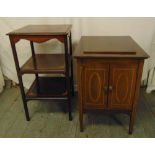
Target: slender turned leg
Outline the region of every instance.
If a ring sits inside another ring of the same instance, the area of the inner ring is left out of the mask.
[[[80,107],[79,115],[80,127],[80,132],[83,132],[83,111]]]
[[[20,70],[18,58],[17,54],[16,49],[15,43],[12,37],[10,35],[10,41],[12,50],[15,63],[17,73],[19,82],[20,89],[22,97],[24,109],[26,117],[26,120],[29,121],[30,119],[27,105],[27,101],[26,100],[24,88],[22,78],[22,73],[21,75]]]
[[[21,92],[23,103],[25,114],[27,122],[28,121],[30,121],[30,119],[28,109],[27,102],[25,98],[25,93],[22,79],[22,77],[19,73],[18,77],[19,81],[19,84]]]
[[[132,134],[135,120],[135,114],[134,110],[133,110],[130,115],[130,119],[129,128],[129,134]]]
[[[71,90],[70,85],[70,79],[68,74],[66,78],[67,82],[65,83],[67,83],[67,87],[68,97],[68,106],[69,116],[69,120],[72,121],[72,117],[71,106],[71,93],[70,88]]]
[[[68,104],[69,116],[69,120],[72,121],[72,117],[71,106],[71,96],[68,96]]]
[[[70,79],[71,83],[71,87],[73,88],[71,88],[72,92],[72,96],[74,96],[74,84],[73,75],[71,75],[71,81]],[[71,72],[74,72],[73,71],[73,66],[71,61]],[[74,73],[70,73],[72,74]]]
[[[23,101],[24,109],[27,122],[28,121],[30,121],[30,119],[28,109],[27,103],[24,99]]]
[[[64,44],[65,48],[65,62],[66,74],[65,72],[66,80],[66,87],[68,95],[67,94],[68,100],[68,104],[69,118],[70,122],[72,120],[71,107],[71,83],[70,79],[69,75],[70,77],[69,71],[70,67],[69,66],[69,62],[70,58],[69,60],[68,49],[68,40],[66,35]]]
[[[74,86],[73,73],[73,65],[72,52],[72,37],[70,32],[69,43],[70,47],[70,51],[71,61],[70,59],[71,63],[71,82],[72,92],[72,96],[74,96]]]
[[[83,113],[85,114],[86,112],[87,111],[83,109]]]
[[[84,70],[83,66],[82,66],[80,61],[78,59],[77,64],[77,82],[78,86],[77,84],[78,88],[77,86],[78,90],[78,104],[79,118],[80,128],[80,132],[83,132],[84,128],[83,127],[83,112],[85,112],[86,111],[83,106],[83,97],[82,90],[82,86],[83,76],[82,78],[83,68]]]
[[[24,108],[26,119],[27,121],[31,121],[30,120],[28,109],[27,102],[25,98],[25,93],[22,79],[21,75],[18,75],[19,83],[22,97]]]
[[[72,110],[71,105],[71,93],[70,88],[71,90],[70,83],[70,79],[68,75],[67,76],[67,85],[68,99],[68,107],[69,117],[69,121],[72,121],[72,111],[71,108]]]
[[[37,63],[35,53],[34,45],[32,41],[30,41],[31,50],[32,54],[33,64],[35,69],[37,69]],[[40,93],[40,90],[39,87],[40,89],[39,84],[39,78],[38,73],[35,73],[35,77],[37,86],[37,92]]]

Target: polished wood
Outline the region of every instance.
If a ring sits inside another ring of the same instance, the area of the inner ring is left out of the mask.
[[[71,25],[28,25],[26,26],[25,26],[19,29],[13,31],[7,34],[8,35],[67,35],[71,30]]]
[[[108,75],[109,65],[107,64],[100,64],[96,63],[91,65],[91,64],[84,69],[84,75],[83,81],[84,79],[83,86],[83,98],[84,106],[88,106],[98,108],[105,108],[107,105],[107,99],[108,79]]]
[[[79,115],[80,129],[81,133],[83,130],[83,112],[84,110],[83,105],[84,107],[83,100],[83,89],[82,85],[83,83],[83,79],[84,77],[82,75],[84,67],[83,67],[81,59],[78,59],[77,64],[77,83],[78,97],[78,101],[79,105],[78,103]]]
[[[69,34],[71,30],[71,25],[28,25],[13,31],[7,34],[8,35],[11,37],[13,42],[16,43],[21,39],[25,39],[34,42],[41,43],[47,41],[51,39],[57,39],[63,43],[65,38],[65,36]]]
[[[26,99],[24,88],[22,76],[20,73],[20,68],[17,54],[16,47],[12,39],[12,37],[9,37],[11,45],[13,56],[14,57],[15,65],[16,69],[19,82],[20,90],[21,90],[21,94],[23,102],[24,110],[27,122],[28,121],[30,121],[29,113],[27,104]]]
[[[60,73],[64,74],[65,72],[65,61],[64,54],[35,54],[34,59],[32,58],[34,57],[30,57],[26,62],[21,68],[21,71],[20,71],[22,74],[27,73],[31,73],[29,74],[36,73]]]
[[[130,36],[82,36],[77,48],[76,47],[75,55],[73,55],[77,58],[116,58],[114,59],[121,58],[131,58],[135,59],[140,58],[147,58],[148,56],[148,55]],[[131,53],[133,52],[133,54],[127,54],[131,52]],[[104,52],[107,54],[103,54]],[[137,53],[134,54],[134,51],[135,52]],[[85,53],[86,51],[87,53],[87,54]],[[98,54],[101,53],[103,53],[102,54]],[[119,53],[121,52],[122,54]]]
[[[111,90],[109,90],[109,99],[108,108],[111,109],[131,109],[132,107],[133,102],[134,92],[136,81],[137,65],[137,61],[123,61],[123,60],[120,62],[114,62],[110,64],[110,73],[109,82],[109,86],[111,86]]]
[[[133,101],[133,105],[130,117],[129,133],[130,135],[132,133],[134,124],[135,122],[137,109],[137,105],[139,96],[139,91],[141,82],[141,78],[143,70],[144,61],[142,60],[141,59],[138,63],[137,78],[135,92],[134,100]]]
[[[72,90],[72,94],[74,94],[73,73],[72,54],[71,25],[29,25],[19,29],[8,33],[10,40],[13,54],[15,63],[21,91],[26,117],[27,120],[30,120],[28,111],[27,102],[28,100],[41,99],[64,99],[68,101],[69,120],[72,120],[71,109],[71,95],[70,90]],[[51,39],[56,39],[63,43],[65,49],[63,54],[35,54],[34,42],[38,43],[42,43],[47,41]],[[17,56],[16,45],[22,39],[30,41],[30,45],[32,53],[32,57],[29,58],[21,68]],[[25,74],[35,74],[36,77],[35,80],[30,88],[27,93],[25,93],[23,84],[22,75]],[[63,74],[64,77],[57,77],[57,79],[50,77],[45,78],[40,77],[39,78],[40,74]]]
[[[107,36],[103,37],[91,36],[82,37],[78,46],[75,53],[75,57],[77,60],[77,74],[79,106],[79,111],[80,131],[83,131],[83,113],[88,110],[99,109],[103,111],[116,111],[125,112],[129,113],[130,117],[129,129],[129,133],[132,133],[136,115],[137,103],[138,95],[142,73],[144,60],[146,58],[148,58],[148,56],[145,52],[131,37],[127,36]],[[106,53],[98,54],[103,51],[106,51]],[[135,53],[130,54],[131,51],[134,51]],[[117,53],[118,51],[123,53]],[[96,51],[97,53],[93,52]]]
[[[22,39],[38,43],[42,43],[52,39],[56,39],[63,43],[64,43],[65,35],[23,35],[13,34],[15,35],[11,34],[10,36],[12,40],[15,44],[17,43]]]
[[[99,55],[104,54],[124,54],[122,55],[126,54],[130,55],[131,54],[136,54],[136,52],[134,51],[110,51],[106,50],[104,51],[85,51],[82,53],[86,54],[90,54],[88,55],[93,54],[101,54]]]
[[[68,51],[70,46],[68,46],[68,39],[66,35],[65,40],[64,47],[66,52],[65,53],[65,62],[66,74],[65,72],[66,76],[66,85],[67,89],[68,93],[67,91],[68,99],[68,103],[69,117],[70,122],[72,120],[71,109],[71,84],[69,75],[71,71],[69,66],[71,66],[68,64],[72,62],[68,61],[71,60],[70,57],[70,55],[68,55]],[[72,52],[71,50],[70,53]]]
[[[70,55],[72,55],[72,34],[70,32],[69,43],[70,46],[69,47]],[[73,76],[71,76],[71,82],[72,92],[72,96],[74,96],[74,80]],[[70,63],[71,67],[71,75],[74,75],[73,74],[73,59],[71,59],[71,65]]]

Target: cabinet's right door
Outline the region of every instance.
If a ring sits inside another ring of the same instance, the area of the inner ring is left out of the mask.
[[[131,109],[133,102],[134,95],[135,89],[136,80],[137,66],[137,62],[131,61],[125,61],[123,62],[115,62],[110,65],[110,72],[109,89],[109,96],[108,100],[109,100],[108,104],[108,108],[113,109]]]

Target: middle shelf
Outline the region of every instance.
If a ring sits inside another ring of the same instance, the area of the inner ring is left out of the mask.
[[[21,68],[20,72],[21,74],[25,74],[42,73],[56,73],[65,74],[65,55],[60,53],[61,54],[57,53],[59,54],[35,54],[35,58],[33,60],[33,57],[30,57],[26,62]]]

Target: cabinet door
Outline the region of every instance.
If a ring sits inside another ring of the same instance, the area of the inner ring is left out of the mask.
[[[105,108],[107,104],[107,92],[106,88],[108,87],[108,78],[109,64],[95,64],[97,63],[89,65],[84,68],[83,83],[83,101],[84,106],[88,108],[88,107],[93,108]]]
[[[112,63],[110,66],[110,73],[109,90],[108,107],[111,109],[131,109],[132,107],[134,95],[135,89],[136,79],[137,67],[137,63],[135,62],[123,62],[121,63]]]

